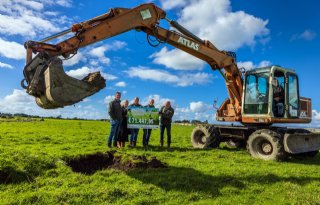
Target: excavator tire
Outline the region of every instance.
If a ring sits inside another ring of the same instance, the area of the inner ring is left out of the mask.
[[[281,161],[286,159],[287,155],[285,151],[284,152],[284,147],[281,140],[281,135],[271,130],[267,129],[262,129],[256,131],[249,136],[247,143],[247,149],[251,155],[252,157],[267,160]]]
[[[193,130],[193,131],[191,135],[191,140],[193,147],[203,149],[210,148],[214,148],[219,147],[220,141],[221,143],[221,138],[219,134],[215,128],[211,125],[205,125],[207,126],[199,125]]]

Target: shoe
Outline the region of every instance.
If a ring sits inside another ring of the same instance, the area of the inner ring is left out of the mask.
[[[117,141],[117,148],[121,149],[122,148],[121,143],[120,141]]]
[[[113,141],[113,147],[117,147],[117,141]]]
[[[125,147],[125,142],[123,141],[121,142],[119,143],[121,143],[121,147]]]
[[[133,147],[133,142],[131,141],[129,141],[129,147]]]
[[[111,141],[110,143],[109,141],[107,146],[110,148],[112,148],[112,146]]]
[[[163,141],[160,141],[160,147],[163,147]]]
[[[133,141],[133,147],[136,147],[136,141]]]

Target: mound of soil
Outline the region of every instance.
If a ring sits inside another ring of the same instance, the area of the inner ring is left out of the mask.
[[[106,169],[115,169],[124,171],[128,171],[134,169],[162,168],[166,168],[167,165],[154,157],[149,160],[144,156],[134,156],[129,159],[131,160],[123,160],[121,156],[115,156],[113,152],[109,152],[103,153],[99,152],[97,153],[88,155],[84,155],[74,158],[67,160],[67,165],[71,167],[74,172],[79,172],[85,174],[90,175],[94,173],[99,170]]]

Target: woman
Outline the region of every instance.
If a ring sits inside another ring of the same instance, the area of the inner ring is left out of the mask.
[[[129,101],[128,100],[124,100],[121,104],[122,115],[123,119],[120,127],[120,131],[118,141],[118,148],[126,147],[125,146],[125,142],[128,141],[128,136],[130,133],[130,131],[127,127],[127,109]]]

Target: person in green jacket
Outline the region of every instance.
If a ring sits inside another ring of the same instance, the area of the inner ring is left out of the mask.
[[[145,149],[146,149],[149,143],[149,141],[152,129],[143,129],[143,145]],[[154,103],[154,99],[150,99],[149,104],[144,107],[148,108],[155,108]]]

